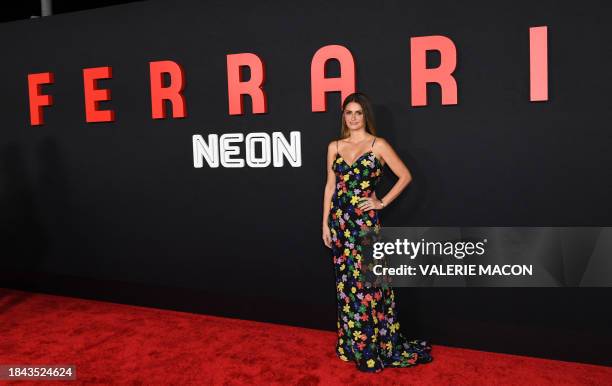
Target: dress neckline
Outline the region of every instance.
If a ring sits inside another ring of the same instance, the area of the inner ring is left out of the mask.
[[[369,150],[358,157],[352,164],[348,164],[348,163],[344,157],[338,152],[337,151],[336,156],[337,154],[336,161],[338,156],[342,159],[342,163],[343,161],[347,166],[351,167],[357,163],[361,158],[370,153],[371,153],[378,162],[382,164],[378,158],[373,152],[372,150]]]
[[[337,150],[336,155],[341,157],[342,161],[348,166],[351,167],[357,163],[362,157],[370,153],[376,158],[381,166],[383,166],[382,162],[376,156],[373,152],[373,146],[377,138],[378,137],[374,136],[374,139],[371,145],[370,150],[362,154],[353,161],[353,163],[349,164],[346,161],[345,157],[343,157],[339,152],[338,145],[338,141],[337,139],[336,144]],[[336,159],[337,161],[337,156]]]

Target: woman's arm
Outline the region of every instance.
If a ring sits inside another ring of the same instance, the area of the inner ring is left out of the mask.
[[[382,199],[382,204],[374,192],[371,198],[363,198],[358,205],[359,208],[366,211],[372,209],[379,210],[383,208],[383,202],[385,207],[397,198],[412,180],[412,175],[406,166],[388,142],[382,138],[379,137],[375,144],[377,152],[398,178],[398,180],[392,188]]]
[[[331,248],[331,237],[328,222],[328,218],[330,213],[331,203],[331,199],[335,190],[336,178],[335,174],[332,168],[335,157],[335,151],[334,153],[335,145],[332,141],[328,146],[326,166],[327,164],[327,179],[324,191],[323,204],[323,215],[322,219],[323,237],[323,241],[328,248]]]
[[[395,184],[382,199],[384,203],[385,207],[395,200],[404,189],[409,185],[412,180],[412,175],[407,167],[389,143],[381,137],[375,142],[378,146],[378,152],[392,171],[398,178]]]
[[[335,146],[333,142],[328,145],[327,158],[326,164],[327,166],[327,179],[324,191],[323,206],[323,213],[322,224],[325,225],[328,223],[328,218],[330,210],[331,204],[331,200],[335,187],[336,180],[335,174],[332,168],[335,156],[334,152]]]

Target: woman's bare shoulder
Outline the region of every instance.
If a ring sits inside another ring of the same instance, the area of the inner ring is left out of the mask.
[[[335,151],[338,144],[341,140],[339,139],[333,139],[328,145],[328,150],[333,150]]]
[[[375,143],[374,141],[374,146],[387,147],[391,146],[390,145],[390,144],[384,137],[376,136]]]

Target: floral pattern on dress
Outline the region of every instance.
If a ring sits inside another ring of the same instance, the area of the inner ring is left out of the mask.
[[[432,361],[430,344],[423,340],[407,340],[400,331],[393,288],[389,286],[374,288],[364,285],[364,273],[361,268],[362,258],[361,238],[370,230],[379,231],[381,225],[378,210],[363,211],[357,207],[360,198],[372,196],[383,173],[383,165],[371,150],[358,157],[351,166],[337,153],[332,167],[337,179],[328,220],[331,233],[338,308],[336,354],[341,360],[354,362],[359,370],[367,372],[378,372],[387,367],[408,367]]]

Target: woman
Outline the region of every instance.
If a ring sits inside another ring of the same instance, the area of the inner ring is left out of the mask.
[[[378,372],[387,367],[407,367],[432,361],[431,348],[426,341],[416,340],[409,341],[401,334],[394,301],[394,290],[390,287],[370,288],[364,284],[364,273],[361,267],[360,242],[365,231],[372,226],[376,232],[381,227],[378,211],[392,203],[411,181],[412,177],[408,169],[387,141],[377,136],[370,103],[364,94],[355,93],[348,96],[343,103],[341,126],[341,139],[329,143],[327,157],[327,182],[324,195],[322,234],[325,245],[332,249],[336,281],[338,308],[338,338],[335,353],[344,361],[354,361],[358,369],[367,372]],[[381,199],[377,198],[374,190],[380,179],[385,163],[397,175],[398,180],[389,192]]]

